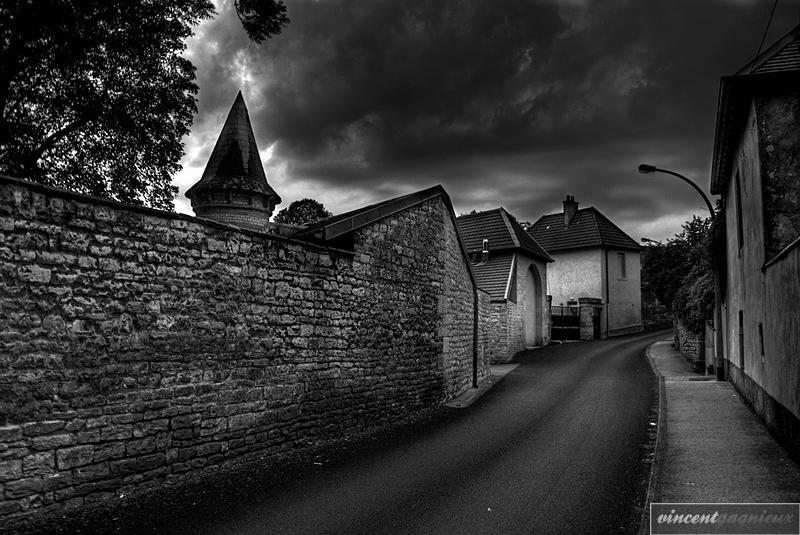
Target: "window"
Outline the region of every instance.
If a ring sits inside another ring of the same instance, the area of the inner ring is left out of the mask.
[[[742,192],[740,174],[738,169],[735,176],[736,214],[736,226],[737,232],[738,248],[741,249],[743,245],[743,232],[742,209]]]
[[[618,267],[619,278],[623,279],[627,278],[626,264],[626,260],[625,253],[617,253],[618,264],[619,268]]]
[[[739,340],[739,365],[742,372],[744,372],[745,368],[744,357],[744,341],[743,318],[743,310],[739,310],[738,313]]]

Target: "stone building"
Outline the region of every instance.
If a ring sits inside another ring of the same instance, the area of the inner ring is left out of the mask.
[[[438,186],[344,214],[286,235],[268,232],[267,218],[279,198],[266,182],[242,100],[238,96],[201,181],[188,192],[200,218],[118,203],[0,175],[0,277],[0,341],[0,526],[8,526],[43,513],[66,514],[68,510],[146,491],[168,482],[203,476],[231,464],[256,459],[267,462],[396,426],[436,408],[489,376],[485,328],[490,299],[476,284],[448,194]]]
[[[633,332],[642,331],[641,300],[640,245],[594,207],[578,209],[579,202],[569,194],[563,202],[563,212],[541,216],[528,231],[555,261],[548,268],[547,291],[552,297],[552,306],[560,306],[585,300],[601,300],[599,335],[603,337]]]
[[[800,28],[798,26],[733,75],[721,79],[710,192],[721,195],[727,262],[718,273],[721,280],[722,347],[715,348],[723,359],[725,374],[763,419],[772,432],[794,453],[800,455],[800,317],[797,310],[800,299],[800,89]]]
[[[489,294],[491,301],[491,313],[488,326],[491,343],[489,348],[494,362],[507,362],[518,352],[528,347],[546,345],[550,339],[546,292],[548,276],[548,263],[553,260],[504,208],[459,216],[457,221],[459,230],[471,259],[477,285]]]
[[[268,185],[244,100],[240,91],[233,104],[209,159],[201,179],[185,193],[190,200],[196,216],[255,230],[267,230],[274,207],[281,202],[281,197]]]

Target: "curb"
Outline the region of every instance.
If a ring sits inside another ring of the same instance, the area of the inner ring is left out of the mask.
[[[499,382],[509,373],[519,366],[519,363],[510,363],[512,364],[492,365],[490,375],[479,387],[470,389],[448,402],[443,404],[444,407],[456,409],[462,409],[468,407]]]
[[[637,534],[644,535],[650,533],[649,516],[650,507],[656,488],[660,481],[664,463],[663,463],[666,453],[666,407],[667,403],[664,377],[659,371],[655,364],[651,355],[651,348],[657,341],[647,347],[645,353],[648,361],[652,369],[658,380],[658,404],[655,449],[654,449],[647,494],[646,499],[642,513],[640,528]]]

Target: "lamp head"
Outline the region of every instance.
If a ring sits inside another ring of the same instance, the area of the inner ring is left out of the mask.
[[[655,172],[657,169],[657,167],[652,165],[644,164],[640,164],[637,170],[641,173],[646,174]]]

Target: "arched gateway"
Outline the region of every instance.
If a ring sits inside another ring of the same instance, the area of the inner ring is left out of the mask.
[[[539,346],[543,345],[543,327],[544,291],[542,282],[542,278],[536,265],[532,263],[526,273],[525,284],[525,305],[523,309],[525,316],[523,320],[525,328],[525,346]]]

